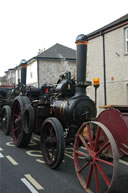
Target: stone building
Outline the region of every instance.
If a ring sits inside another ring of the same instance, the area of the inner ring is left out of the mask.
[[[98,97],[97,95],[98,101],[98,106],[106,104],[111,104],[128,105],[128,14],[107,25],[87,35],[89,40],[88,46],[87,61],[87,79],[92,81],[94,77],[99,77],[100,79],[100,86],[98,89]],[[94,88],[90,86],[87,90],[89,95],[94,98]]]
[[[39,87],[44,84],[46,83],[55,84],[57,81],[60,75],[66,72],[67,71],[69,71],[73,74],[75,70],[76,62],[76,51],[72,49],[57,43],[58,44],[56,44],[48,49],[27,61],[27,78],[26,83],[27,85],[31,85]]]

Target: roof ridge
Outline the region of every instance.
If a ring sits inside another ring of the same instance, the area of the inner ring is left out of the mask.
[[[92,32],[88,34],[87,35],[89,39],[90,37],[102,32],[104,32],[106,30],[110,29],[115,26],[120,24],[126,21],[128,21],[128,14],[125,14],[125,15],[117,19],[112,22],[111,22],[108,24]]]
[[[73,49],[63,45],[59,43],[57,43],[55,44],[43,52],[37,55],[36,57],[41,58],[41,57],[44,58],[66,58],[75,59],[76,57],[76,50]]]

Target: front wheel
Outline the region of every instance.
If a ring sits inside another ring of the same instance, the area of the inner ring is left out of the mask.
[[[61,163],[63,159],[64,155],[64,134],[62,126],[58,119],[51,117],[45,120],[42,126],[41,137],[41,141],[40,139],[41,145],[41,149],[45,162],[50,168],[54,169],[60,166]]]
[[[74,161],[76,173],[81,184],[85,191],[89,193],[108,193],[106,192],[111,191],[113,192],[118,175],[118,152],[116,144],[114,139],[109,130],[102,124],[98,122],[89,121],[91,122],[83,123],[83,124],[78,131],[76,135],[74,146]]]

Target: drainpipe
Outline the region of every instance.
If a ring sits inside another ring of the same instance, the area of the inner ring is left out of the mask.
[[[105,53],[105,39],[104,34],[102,31],[101,34],[103,38],[103,68],[104,82],[104,105],[107,105],[107,100],[106,87],[106,66]]]

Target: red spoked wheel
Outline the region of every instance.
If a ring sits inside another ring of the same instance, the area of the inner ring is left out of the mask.
[[[105,193],[109,191],[113,191],[114,189],[114,185],[115,185],[118,174],[118,152],[115,141],[109,130],[102,124],[98,122],[90,121],[91,122],[83,123],[83,124],[77,132],[74,144],[74,161],[76,173],[81,184],[85,191],[89,193]]]
[[[27,146],[29,144],[31,137],[32,133],[26,133],[24,130],[24,125],[23,118],[25,106],[28,102],[29,104],[29,100],[26,100],[26,98],[21,96],[19,96],[15,98],[12,109],[12,113],[11,126],[11,134],[14,142],[16,146],[20,147],[23,146]]]

